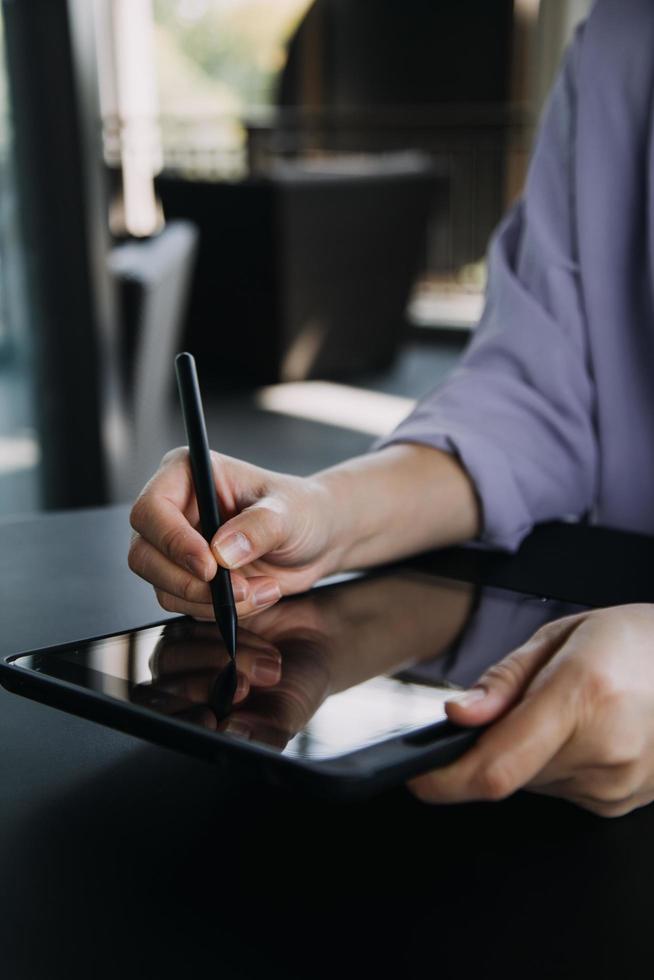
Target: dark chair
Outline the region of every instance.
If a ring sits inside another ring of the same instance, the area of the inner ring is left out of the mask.
[[[435,177],[429,161],[417,154],[392,154],[319,161],[280,161],[265,178],[232,184],[189,181],[165,175],[158,180],[158,189],[167,215],[189,217],[200,229],[201,243],[186,325],[187,346],[197,355],[203,374],[222,384],[260,384],[307,378],[343,378],[389,364],[405,331],[405,312],[410,289],[423,261],[428,214],[435,195]]]
[[[130,496],[139,489],[155,467],[167,447],[166,421],[169,410],[169,398],[174,375],[173,366],[174,354],[180,347],[189,294],[189,288],[198,246],[198,231],[191,222],[171,221],[159,235],[143,241],[132,241],[117,246],[110,252],[110,269],[117,284],[121,311],[121,359],[133,439],[133,457],[123,492]]]

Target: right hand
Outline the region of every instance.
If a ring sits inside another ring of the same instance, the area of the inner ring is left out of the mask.
[[[130,521],[134,531],[128,559],[130,569],[153,585],[159,602],[166,611],[186,614],[198,619],[214,619],[208,582],[215,576],[218,564],[232,570],[232,582],[238,615],[244,617],[272,605],[283,595],[303,591],[338,567],[339,557],[332,539],[328,492],[318,480],[278,474],[226,456],[211,453],[216,490],[225,521],[209,546],[198,530],[199,518],[186,447],[167,453],[156,475],[148,482],[132,508]]]

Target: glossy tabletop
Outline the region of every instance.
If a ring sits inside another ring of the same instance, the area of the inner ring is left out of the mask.
[[[332,803],[238,779],[237,775],[0,691],[0,975],[7,978],[200,976],[307,978],[364,974],[458,977],[641,977],[650,971],[651,894],[654,880],[654,806],[612,822],[593,816],[564,803],[522,793],[503,803],[434,808],[418,803],[402,787],[362,803]],[[0,522],[0,654],[136,627],[163,618],[150,590],[129,572],[125,559],[129,537],[126,507]],[[537,529],[515,558],[461,549],[416,559],[422,569],[592,604],[654,599],[654,540],[587,527],[552,525]]]

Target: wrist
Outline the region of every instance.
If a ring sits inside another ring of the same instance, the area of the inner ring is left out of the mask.
[[[329,541],[336,563],[335,570],[362,568],[403,558],[418,552],[462,542],[479,534],[481,511],[475,488],[459,460],[450,454],[428,446],[400,442],[318,473],[315,477],[327,498]]]
[[[324,574],[332,574],[353,569],[351,554],[368,534],[358,502],[361,492],[361,475],[352,474],[351,464],[352,460],[316,474],[311,478],[319,496],[320,517],[325,530],[325,554],[327,561],[327,568]]]

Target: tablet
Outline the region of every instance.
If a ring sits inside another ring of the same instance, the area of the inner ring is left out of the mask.
[[[257,778],[298,784],[310,791],[342,796],[360,796],[389,787],[419,773],[451,762],[470,746],[481,730],[458,727],[446,720],[445,701],[459,697],[487,667],[528,638],[543,622],[582,610],[580,606],[439,577],[405,568],[401,568],[320,586],[300,596],[291,597],[241,623],[235,666],[231,663],[215,625],[183,618],[129,632],[7,657],[0,664],[0,682],[10,690],[141,737],[214,761],[247,770]]]

